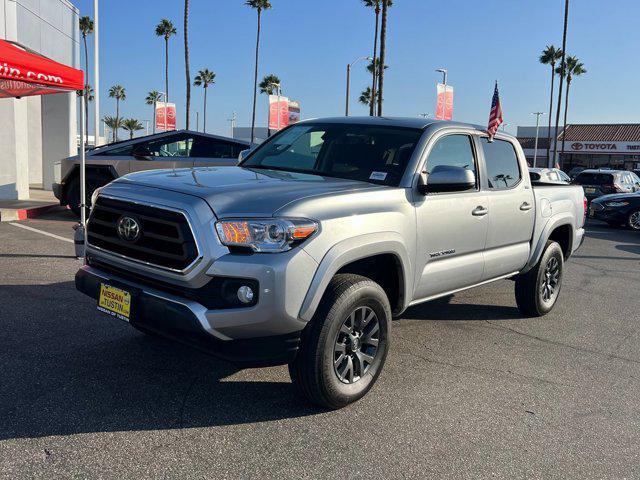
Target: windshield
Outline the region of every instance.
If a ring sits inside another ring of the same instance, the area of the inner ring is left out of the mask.
[[[308,173],[383,184],[393,186],[398,185],[408,162],[422,133],[420,129],[384,126],[345,124],[302,124],[288,128],[263,144],[242,163],[242,167],[265,168]]]

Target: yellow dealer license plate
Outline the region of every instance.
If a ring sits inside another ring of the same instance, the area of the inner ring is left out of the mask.
[[[595,193],[596,191],[596,189],[594,188],[590,188],[588,187],[584,189],[585,191],[585,193]]]
[[[100,293],[97,309],[102,312],[123,320],[129,321],[131,310],[131,293],[121,289],[105,284],[101,284]]]

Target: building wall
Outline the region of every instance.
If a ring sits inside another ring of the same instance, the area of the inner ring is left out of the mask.
[[[54,162],[77,153],[75,139],[77,131],[76,114],[76,97],[74,93],[62,93],[37,97],[17,99],[0,99],[0,143],[3,147],[0,151],[0,198],[16,198],[27,199],[29,194],[29,184],[41,184],[49,190],[53,179]],[[79,11],[68,0],[0,0],[0,38],[17,42],[53,60],[78,68],[80,49],[78,22]]]

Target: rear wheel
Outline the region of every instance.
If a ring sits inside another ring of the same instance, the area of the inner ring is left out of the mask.
[[[543,316],[552,310],[558,298],[561,286],[563,267],[563,254],[560,245],[556,242],[549,240],[539,261],[533,268],[526,273],[518,276],[515,283],[515,295],[518,308],[525,316]]]
[[[71,179],[67,187],[66,194],[66,200],[70,208],[76,216],[80,217],[81,210],[80,205],[80,180],[79,176],[76,176]],[[87,206],[86,211],[86,215],[89,215],[91,196],[96,189],[105,185],[112,180],[104,175],[89,173],[86,176],[86,196],[85,205]]]
[[[630,214],[627,220],[627,225],[632,229],[638,231],[640,231],[640,210],[636,210]]]
[[[314,317],[305,330],[300,350],[295,360],[289,364],[289,371],[292,381],[300,393],[311,402],[324,407],[335,409],[343,407],[359,399],[369,391],[377,379],[384,365],[389,345],[389,332],[391,320],[391,309],[385,292],[378,284],[365,277],[352,274],[339,274],[333,278]]]

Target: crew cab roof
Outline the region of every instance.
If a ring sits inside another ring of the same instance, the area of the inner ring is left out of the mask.
[[[302,121],[296,125],[308,123],[326,123],[372,125],[425,129],[431,125],[456,126],[484,130],[487,128],[481,126],[467,123],[416,117],[394,117],[360,116],[353,116],[347,117],[344,116],[340,117],[316,118]],[[502,134],[505,132],[499,132]]]

